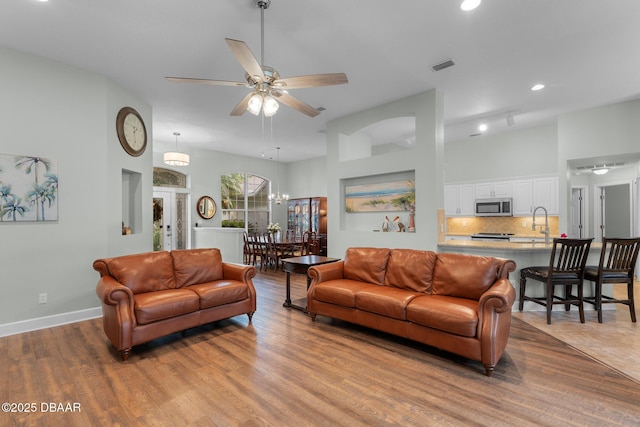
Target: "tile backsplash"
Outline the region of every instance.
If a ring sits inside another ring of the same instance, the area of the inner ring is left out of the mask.
[[[538,237],[542,235],[537,231],[532,231],[532,217],[451,217],[446,220],[447,229],[445,233],[449,234],[468,235],[485,232],[500,233],[512,233],[518,236],[525,236]],[[558,228],[558,216],[549,216],[550,237],[560,237],[561,233]],[[536,216],[536,223],[539,231],[539,226],[544,226],[545,220],[544,215],[540,217]]]

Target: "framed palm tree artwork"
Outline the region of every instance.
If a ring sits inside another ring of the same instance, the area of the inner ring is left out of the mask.
[[[0,224],[30,221],[58,221],[58,186],[57,163],[51,159],[35,156],[0,154]]]

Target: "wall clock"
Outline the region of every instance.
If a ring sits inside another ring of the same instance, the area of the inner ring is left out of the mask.
[[[130,155],[135,157],[139,156],[145,151],[147,143],[147,137],[146,128],[143,120],[139,113],[134,109],[130,107],[123,107],[118,113],[116,123],[117,134],[120,142],[124,150]]]

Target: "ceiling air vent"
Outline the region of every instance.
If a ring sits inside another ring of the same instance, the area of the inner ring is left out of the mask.
[[[451,60],[448,60],[435,65],[434,65],[431,67],[434,72],[437,72],[447,68],[451,67],[456,64]]]

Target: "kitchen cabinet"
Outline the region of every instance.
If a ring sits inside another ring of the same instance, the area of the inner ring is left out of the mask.
[[[474,216],[475,188],[475,184],[460,184],[458,185],[446,185],[444,193],[445,211],[445,215],[450,216]]]
[[[535,237],[512,237],[508,240],[511,242],[518,243],[544,243],[546,238],[542,237],[541,238]]]
[[[513,212],[514,216],[531,215],[533,211],[533,186],[531,179],[526,179],[524,180],[519,180],[513,181]]]
[[[533,179],[533,201],[534,207],[539,206],[546,208],[548,214],[558,214],[558,181],[557,177],[548,177],[546,178],[541,178]]]
[[[470,241],[471,239],[471,237],[470,236],[458,235],[446,235],[445,237],[445,241],[462,240]]]
[[[327,204],[326,197],[316,197],[312,198],[307,198],[289,199],[287,209],[287,229],[293,231],[296,239],[301,240],[304,233],[308,231],[312,231],[316,233],[320,243],[320,255],[326,255],[327,241]]]
[[[476,184],[475,192],[475,196],[477,199],[492,198],[508,198],[512,197],[512,181],[495,181],[491,182],[484,182]]]
[[[543,177],[538,178],[519,180],[513,181],[513,208],[514,216],[525,216],[532,215],[534,208],[538,206],[543,206],[547,211],[549,215],[558,215],[558,181],[557,177]]]

